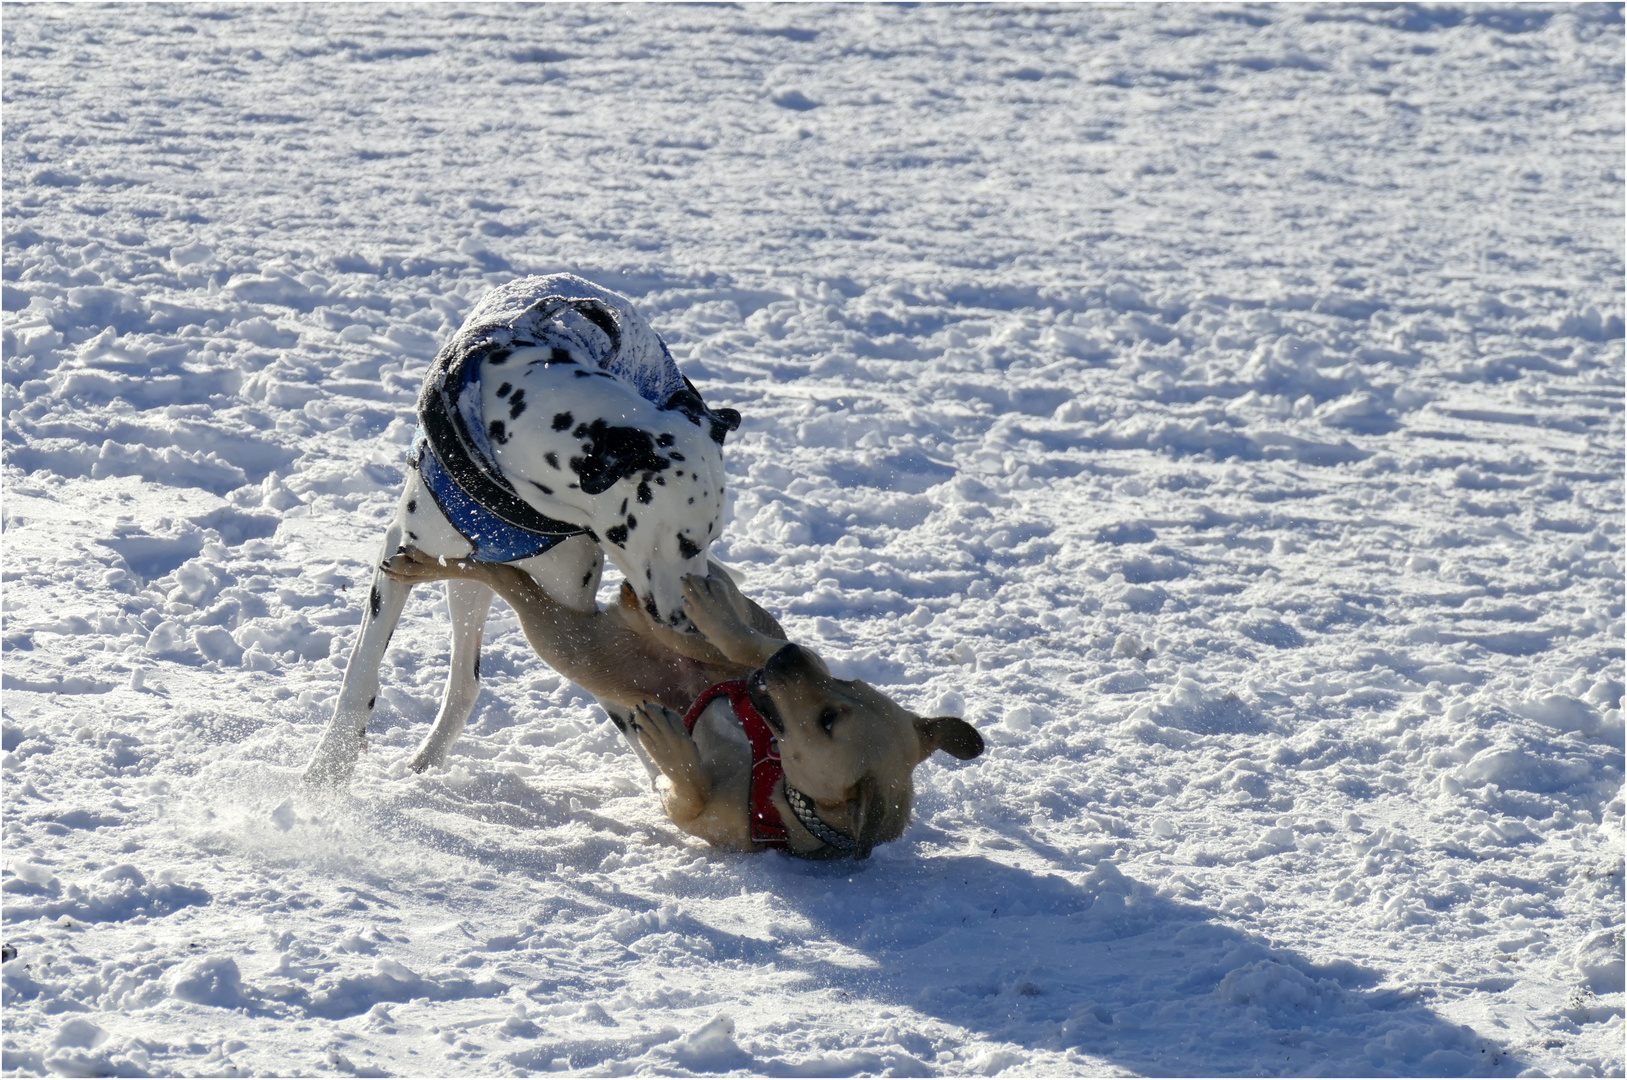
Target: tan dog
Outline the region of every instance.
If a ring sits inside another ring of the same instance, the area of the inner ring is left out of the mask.
[[[958,717],[919,718],[862,681],[837,680],[813,651],[788,642],[777,621],[738,591],[721,568],[711,563],[711,576],[683,578],[684,607],[702,635],[680,633],[651,619],[632,590],[624,587],[620,606],[585,611],[558,604],[529,576],[510,565],[434,559],[408,550],[386,562],[384,572],[404,583],[443,579],[472,580],[493,589],[512,605],[533,648],[557,670],[600,699],[651,771],[668,816],[678,827],[721,848],[750,851],[774,845],[806,858],[867,857],[875,844],[897,838],[908,824],[913,797],[913,770],[937,749],[966,760],[982,753],[984,741],[974,728]],[[762,717],[774,743],[769,752],[784,776],[765,785],[764,753],[749,737],[751,722],[737,711]],[[733,680],[735,697],[720,693],[708,704],[691,709],[704,692]],[[765,821],[777,812],[784,841],[764,840]]]

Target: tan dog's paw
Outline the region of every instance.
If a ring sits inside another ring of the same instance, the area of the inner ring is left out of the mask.
[[[769,638],[753,628],[747,621],[745,601],[733,583],[720,572],[704,578],[697,575],[686,575],[681,582],[686,612],[705,637],[732,661],[754,667],[764,663],[784,642]]]
[[[629,583],[623,581],[619,595],[619,604],[622,620],[632,630],[683,656],[706,664],[724,665],[729,663],[728,657],[712,644],[700,633],[686,633],[656,621],[649,614]]]
[[[700,774],[700,759],[697,747],[678,714],[654,702],[647,702],[633,710],[632,728],[639,735],[642,745],[658,767],[676,782],[681,776],[691,773]]]
[[[395,580],[407,583],[414,583],[467,576],[470,568],[468,560],[450,560],[443,557],[433,557],[416,548],[404,547],[379,567],[385,574]]]
[[[725,599],[742,619],[749,619],[751,603],[740,590],[733,574],[717,562],[709,560],[706,579],[720,596]]]
[[[634,709],[630,724],[644,750],[671,785],[671,790],[665,794],[669,816],[676,821],[686,820],[700,813],[710,795],[710,781],[703,767],[697,746],[678,714],[656,703],[648,702]]]
[[[524,573],[506,565],[479,562],[469,559],[453,559],[431,556],[416,548],[404,547],[379,567],[385,574],[395,580],[409,584],[440,580],[461,579],[492,583],[501,575]]]

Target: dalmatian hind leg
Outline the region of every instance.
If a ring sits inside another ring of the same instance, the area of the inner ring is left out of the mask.
[[[380,667],[412,586],[375,569],[364,614],[330,723],[305,773],[305,783],[318,787],[337,787],[349,782],[365,742],[367,725],[376,705]],[[448,581],[448,605],[452,616],[451,669],[438,714],[431,731],[408,764],[417,772],[444,764],[451,746],[464,728],[479,693],[479,653],[492,594],[485,586],[465,581]],[[445,559],[466,558],[473,549],[439,510],[416,471],[410,475],[395,517],[387,530],[377,562],[381,565],[406,543]],[[581,610],[592,609],[600,581],[604,557],[596,544],[584,535],[566,539],[543,554],[515,563],[560,603]]]
[[[410,760],[408,765],[415,773],[444,765],[451,747],[463,731],[479,693],[481,644],[493,593],[489,587],[474,581],[447,580],[449,609],[452,623],[450,671],[441,706],[431,731]],[[567,607],[587,612],[594,608],[604,560],[599,547],[588,537],[578,536],[567,539],[541,555],[512,564],[527,572],[549,595]]]
[[[493,593],[485,585],[465,580],[447,580],[447,607],[451,620],[450,649],[450,669],[438,713],[430,732],[408,763],[409,768],[418,773],[444,765],[451,746],[463,731],[479,694],[481,648]]]

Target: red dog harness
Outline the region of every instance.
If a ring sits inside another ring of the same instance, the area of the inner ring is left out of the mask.
[[[773,792],[785,776],[776,741],[767,723],[749,699],[746,680],[742,678],[713,685],[700,694],[683,717],[684,724],[691,733],[702,712],[718,697],[727,695],[751,745],[752,751],[749,808],[752,842],[767,848],[789,850],[787,831],[781,815],[773,801]]]

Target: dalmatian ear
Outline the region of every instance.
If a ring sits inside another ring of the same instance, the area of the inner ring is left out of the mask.
[[[667,399],[662,409],[680,411],[694,423],[709,429],[709,435],[719,446],[723,444],[727,434],[738,429],[741,423],[741,413],[731,408],[711,409],[706,405],[692,382],[685,376],[685,389],[676,392]]]
[[[742,421],[742,416],[737,410],[727,407],[711,410],[714,419],[711,437],[721,446],[727,433],[738,430]]]

